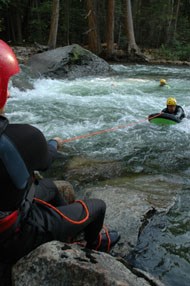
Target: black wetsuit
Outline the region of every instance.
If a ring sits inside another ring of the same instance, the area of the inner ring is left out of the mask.
[[[37,201],[29,199],[26,195],[32,183],[33,172],[37,170],[42,171],[50,167],[53,160],[56,156],[57,152],[55,144],[48,143],[41,132],[33,126],[24,124],[8,124],[3,134],[14,146],[22,158],[29,174],[29,178],[25,189],[18,189],[6,168],[5,163],[0,159],[0,225],[1,223],[1,216],[6,215],[18,210],[18,217],[14,223],[9,228],[4,231],[0,230],[0,261],[14,262],[41,244],[53,240],[57,240],[65,242],[71,241],[79,233],[84,232],[85,239],[89,247],[97,238],[99,233],[102,228],[106,209],[105,203],[101,200],[96,199],[86,200],[85,203],[89,212],[89,218],[83,222],[86,216],[86,212],[84,206],[79,202],[75,202],[71,204],[67,205],[59,195],[58,191],[53,182],[47,180],[42,180],[38,186],[36,191],[35,196],[48,202],[54,204],[59,211],[74,221],[81,221],[81,223],[76,224],[65,219],[53,209]],[[13,160],[12,165],[18,164]],[[22,171],[20,175],[22,178]]]
[[[167,107],[162,110],[162,112],[171,114],[175,115],[176,118],[182,120],[184,117],[185,119],[185,113],[182,107],[178,105],[177,104],[175,111],[172,113],[170,113]]]

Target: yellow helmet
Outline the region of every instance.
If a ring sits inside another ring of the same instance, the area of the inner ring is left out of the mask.
[[[166,85],[166,80],[164,79],[160,79],[160,85]]]
[[[171,105],[176,106],[177,104],[177,102],[175,98],[169,97],[167,100],[166,105]]]

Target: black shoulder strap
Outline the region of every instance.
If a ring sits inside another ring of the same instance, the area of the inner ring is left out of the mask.
[[[0,137],[5,130],[9,122],[7,118],[1,115],[0,116]]]

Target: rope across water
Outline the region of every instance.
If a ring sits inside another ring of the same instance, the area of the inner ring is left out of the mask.
[[[65,139],[62,140],[62,143],[66,143],[80,139],[82,139],[98,135],[109,132],[113,132],[119,130],[117,129],[122,129],[126,128],[130,126],[133,126],[140,123],[147,121],[148,119],[152,119],[158,117],[161,113],[158,114],[155,114],[157,115],[150,117],[152,118],[148,117],[147,117],[143,119],[138,121],[139,122],[134,122],[124,125],[120,125],[110,128],[98,131],[92,132],[87,134],[76,136],[71,138]]]

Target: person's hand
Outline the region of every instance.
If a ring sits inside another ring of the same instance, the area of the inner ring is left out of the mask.
[[[57,143],[57,149],[61,149],[61,148],[63,145],[63,139],[62,139],[59,137],[54,137],[53,140],[55,140]]]

